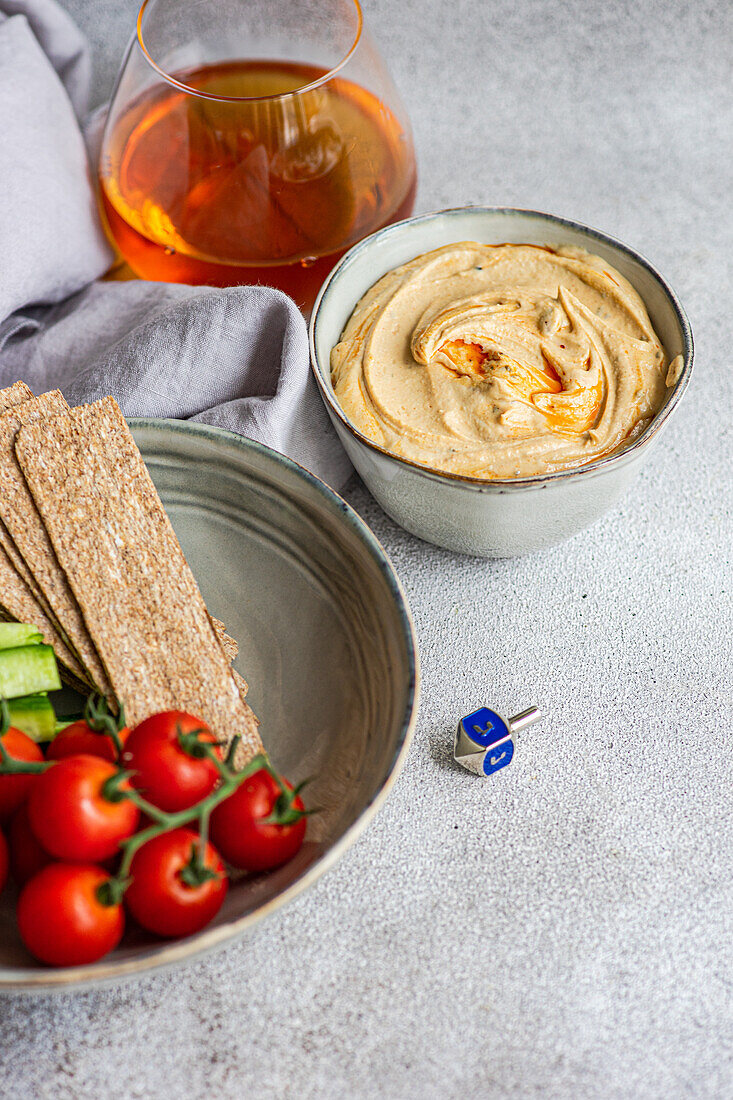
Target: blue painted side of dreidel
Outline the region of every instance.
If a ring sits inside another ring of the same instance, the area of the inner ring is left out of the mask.
[[[487,748],[510,736],[510,731],[503,719],[495,712],[486,707],[480,709],[463,718],[461,723],[466,734],[478,747]]]
[[[487,749],[483,761],[483,771],[486,776],[491,775],[510,764],[513,758],[514,752],[514,742],[510,739],[504,741],[496,747]]]

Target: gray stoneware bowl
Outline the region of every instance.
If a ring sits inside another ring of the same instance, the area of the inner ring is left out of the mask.
[[[22,947],[14,924],[14,895],[6,890],[0,902],[0,991],[72,989],[125,979],[196,956],[230,942],[315,881],[355,840],[384,801],[406,754],[417,712],[417,647],[403,591],[380,544],[350,507],[315,477],[271,450],[219,429],[173,421],[132,420],[133,431],[211,613],[222,619],[241,646],[236,665],[250,683],[249,700],[261,720],[261,733],[275,765],[292,780],[316,777],[307,790],[307,802],[324,810],[310,819],[304,847],[294,860],[275,872],[232,883],[224,907],[213,924],[189,939],[165,941],[130,927],[118,950],[94,965],[56,970],[36,965]]]
[[[670,286],[648,261],[624,244],[596,230],[544,213],[513,208],[467,207],[418,216],[393,225],[360,242],[345,255],[326,280],[315,303],[310,326],[312,366],[324,402],[336,430],[357,471],[381,506],[399,525],[427,541],[455,551],[492,558],[517,556],[556,544],[593,523],[616,503],[651,453],[689,383],[693,362],[693,338],[685,312]],[[361,434],[347,419],[335,397],[330,376],[330,353],[360,297],[385,273],[422,253],[467,239],[489,244],[520,243],[579,246],[606,259],[630,281],[644,301],[669,358],[683,355],[684,367],[660,411],[640,438],[623,451],[576,469],[510,480],[472,478],[439,473],[391,454]]]

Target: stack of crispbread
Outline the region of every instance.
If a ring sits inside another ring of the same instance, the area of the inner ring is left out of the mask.
[[[177,709],[198,715],[224,742],[241,735],[240,764],[261,750],[256,718],[245,700],[247,684],[230,666],[238,648],[219,621],[210,616],[140,454],[114,398],[71,409],[58,391],[35,397],[22,382],[0,392],[0,617],[32,623],[54,648],[66,678],[77,687],[121,699],[129,724],[136,724],[154,712]]]

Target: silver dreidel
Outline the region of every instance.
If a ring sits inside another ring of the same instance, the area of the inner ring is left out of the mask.
[[[467,770],[484,777],[494,774],[511,763],[514,753],[513,735],[540,720],[542,715],[539,709],[533,706],[506,720],[490,708],[481,708],[461,719],[456,729],[454,752],[454,760]]]

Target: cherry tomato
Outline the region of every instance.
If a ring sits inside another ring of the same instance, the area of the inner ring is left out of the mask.
[[[219,778],[218,768],[208,757],[195,755],[197,739],[215,746],[215,737],[202,721],[184,712],[170,711],[153,715],[134,728],[127,739],[123,756],[124,767],[134,771],[131,782],[150,803],[167,812],[176,812],[190,807],[204,798],[213,790]],[[182,740],[190,743],[190,749],[183,748]]]
[[[92,864],[54,862],[45,867],[24,886],[18,901],[17,916],[20,935],[27,949],[42,962],[56,966],[73,966],[95,962],[118,945],[124,930],[124,912],[121,904],[106,905],[99,895],[99,887],[110,879],[107,873]]]
[[[26,798],[31,787],[40,776],[36,774],[0,775],[0,820],[7,819]],[[43,755],[40,748],[29,736],[11,726],[2,737],[2,744],[9,757],[18,761],[43,762]]]
[[[52,760],[60,760],[72,755],[84,754],[96,756],[116,764],[117,754],[114,742],[111,736],[94,730],[82,719],[71,724],[57,734],[47,749],[46,758]],[[118,736],[123,746],[130,732],[126,727],[118,732]]]
[[[0,833],[0,892],[2,892],[8,877],[9,859],[8,845],[4,835],[1,831]]]
[[[128,799],[110,800],[103,792],[106,783],[118,774],[118,769],[110,763],[91,755],[78,755],[61,760],[37,778],[29,798],[29,818],[32,829],[44,848],[56,858],[72,861],[101,861],[117,852],[119,843],[134,833],[139,819],[139,809]],[[116,786],[121,794],[130,789],[129,781],[125,780]]]
[[[153,838],[140,848],[132,860],[130,871],[131,882],[125,894],[125,900],[129,913],[146,929],[162,936],[171,937],[186,936],[198,931],[210,922],[220,909],[228,888],[228,878],[219,854],[211,844],[206,843],[203,863],[205,867],[213,876],[198,884],[185,881],[192,861],[192,855],[200,842],[198,835],[189,829],[180,828]]]
[[[24,802],[15,812],[11,820],[9,831],[10,865],[13,876],[18,885],[22,886],[52,860],[52,856],[43,848],[31,828],[28,813],[28,803]]]
[[[266,769],[261,769],[248,778],[226,799],[215,808],[210,819],[211,838],[226,861],[234,867],[251,871],[264,871],[280,866],[292,858],[301,847],[306,829],[306,817],[297,815],[305,810],[301,797],[290,798],[291,808],[280,807],[282,790],[277,782]],[[264,819],[279,814],[283,819],[282,823],[266,823]],[[288,791],[292,793],[292,785],[282,780]]]

